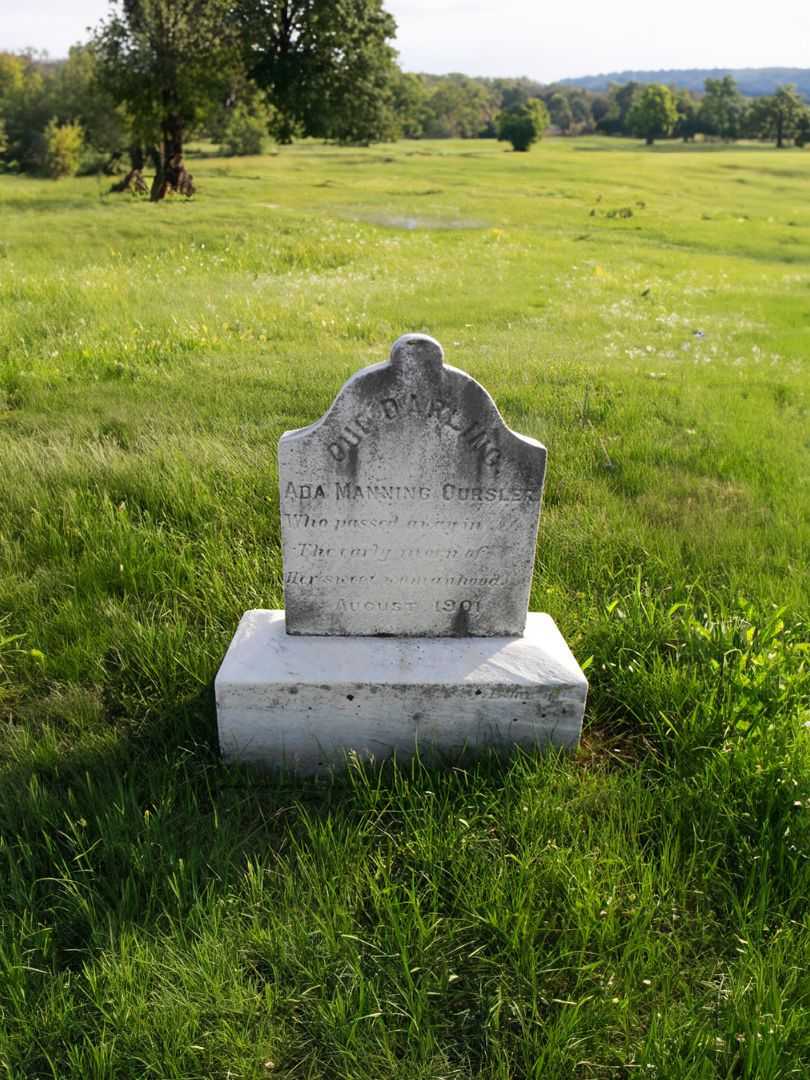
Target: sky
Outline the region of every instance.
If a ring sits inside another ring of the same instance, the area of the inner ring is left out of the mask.
[[[810,3],[806,0],[770,0],[766,8],[733,0],[681,0],[669,6],[653,0],[581,0],[577,3],[531,0],[387,0],[385,7],[395,16],[399,29],[396,44],[405,70],[439,73],[459,71],[474,75],[529,76],[546,83],[565,77],[634,69],[782,66],[810,67]],[[48,51],[51,56],[64,56],[70,44],[87,37],[87,27],[97,23],[109,9],[109,0],[0,0],[0,50],[17,50],[31,46]]]

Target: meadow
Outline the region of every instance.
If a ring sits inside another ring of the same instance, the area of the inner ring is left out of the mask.
[[[91,177],[55,182],[0,175],[0,1075],[15,1078],[526,1080],[784,1078],[810,1075],[810,359],[810,153],[757,146],[654,146],[595,138],[546,141],[524,155],[493,142],[416,142],[354,150],[304,143],[261,158],[229,159],[202,152],[190,164],[200,195],[159,204],[105,193],[109,182]],[[582,747],[574,756],[520,756],[437,769],[415,764],[382,771],[356,766],[327,782],[270,776],[220,764],[211,683],[243,609],[283,606],[275,451],[279,434],[319,417],[350,373],[377,360],[403,331],[426,331],[491,392],[510,426],[548,445],[548,475],[531,606],[552,613],[592,682]]]

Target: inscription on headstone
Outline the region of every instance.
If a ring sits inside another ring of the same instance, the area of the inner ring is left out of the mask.
[[[325,415],[311,426],[283,434],[278,448],[287,634],[313,635],[512,636],[524,633],[547,453],[541,444],[508,429],[487,391],[465,372],[444,364],[440,344],[424,335],[405,335],[394,344],[389,361],[365,368],[348,380]]]

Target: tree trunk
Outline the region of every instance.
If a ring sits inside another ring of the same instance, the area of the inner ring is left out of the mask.
[[[169,115],[163,123],[163,135],[160,155],[156,163],[156,170],[150,194],[151,201],[159,201],[170,193],[184,194],[188,197],[194,194],[195,189],[192,175],[186,170],[183,160],[183,123],[177,115]]]
[[[142,146],[133,146],[129,148],[130,169],[124,178],[110,188],[110,193],[121,193],[128,192],[134,194],[146,194],[149,190],[142,174],[145,162],[144,152]]]
[[[646,145],[650,146],[654,144],[654,136],[652,136],[648,135],[645,140]]]
[[[777,134],[776,148],[783,148],[784,121],[781,112],[777,114],[776,125],[776,136]]]

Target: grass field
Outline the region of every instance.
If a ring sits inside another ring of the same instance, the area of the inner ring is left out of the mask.
[[[261,159],[195,159],[199,197],[157,205],[112,195],[94,178],[55,182],[0,176],[0,1075],[11,1077],[372,1080],[800,1077],[810,1076],[810,375],[810,154],[757,147],[654,147],[596,139],[546,142],[524,156],[491,142],[406,143],[363,150],[301,145]],[[270,778],[219,764],[211,682],[243,609],[282,606],[275,448],[280,433],[320,416],[344,379],[410,329],[439,337],[449,360],[486,384],[510,425],[549,446],[549,472],[531,604],[556,618],[592,682],[581,752],[432,771],[417,765],[382,774],[355,768],[330,783]]]

